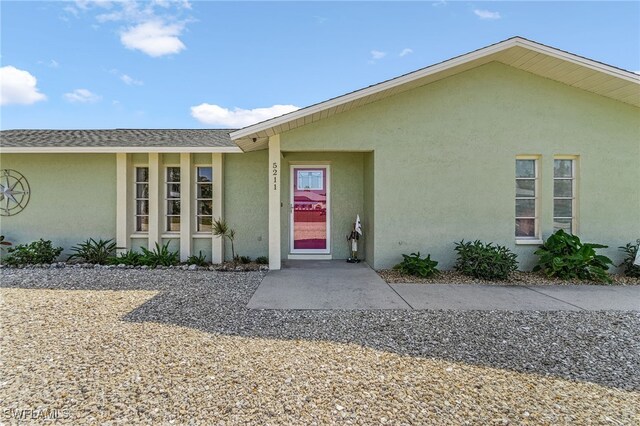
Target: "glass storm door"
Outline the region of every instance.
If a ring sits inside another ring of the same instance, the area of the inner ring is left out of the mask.
[[[291,204],[292,208],[291,219],[291,253],[322,254],[329,253],[329,209],[328,166],[292,166],[292,197]]]

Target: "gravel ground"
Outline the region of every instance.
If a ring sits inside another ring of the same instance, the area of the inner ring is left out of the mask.
[[[427,278],[422,278],[409,275],[404,275],[397,271],[392,269],[375,271],[388,283],[405,283],[428,284],[473,284],[496,285],[524,285],[528,286],[535,285],[574,285],[578,284],[583,285],[640,285],[640,278],[634,277],[629,277],[619,274],[612,274],[611,277],[613,281],[611,284],[598,282],[577,280],[563,280],[555,278],[550,278],[540,273],[517,271],[512,274],[509,280],[501,281],[499,280],[491,281],[473,278],[456,271],[441,271],[438,275]]]
[[[21,409],[61,410],[69,424],[113,423],[186,424],[465,424],[640,424],[640,314],[620,312],[299,311],[250,311],[244,307],[264,275],[259,272],[233,273],[198,271],[85,270],[68,269],[1,270],[0,370],[0,424]]]

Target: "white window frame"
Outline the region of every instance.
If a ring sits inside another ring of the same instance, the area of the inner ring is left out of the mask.
[[[516,183],[518,179],[534,180],[534,188],[535,196],[533,197],[534,201],[534,217],[515,216],[514,223],[514,227],[517,219],[534,219],[534,237],[519,236],[515,236],[516,244],[540,244],[543,242],[541,236],[541,226],[540,222],[541,202],[540,192],[541,184],[540,185],[541,175],[540,168],[541,162],[541,155],[517,155],[514,163],[514,176],[515,174],[515,166],[518,160],[534,160],[534,178],[514,178],[514,184]],[[531,197],[519,197],[515,194],[516,186],[514,185],[514,215],[515,213],[515,200],[522,199],[531,199]]]
[[[577,186],[578,156],[574,155],[554,155],[553,181],[554,182],[553,191],[552,218],[554,223],[556,219],[571,219],[571,232],[573,235],[577,235]],[[569,178],[563,177],[555,177],[555,160],[570,160],[572,165],[572,174],[571,178],[572,184],[572,197],[557,197],[555,193],[555,180],[566,180]],[[555,200],[566,200],[571,198],[571,217],[560,217],[555,215]],[[556,230],[554,225],[553,229],[554,233]]]
[[[138,225],[138,217],[146,216],[148,218],[147,223],[147,227],[151,226],[149,222],[150,216],[150,197],[149,199],[150,183],[149,164],[140,163],[132,165],[133,169],[133,193],[132,191],[133,198],[133,216],[134,220],[133,227],[133,235],[142,235],[147,236],[149,231],[147,228],[147,231],[138,230],[137,223]],[[148,205],[148,211],[146,215],[142,215],[138,214],[137,206],[139,201],[144,201],[142,200],[146,200]],[[147,168],[147,182],[139,182],[137,179],[137,168]],[[139,184],[147,184],[147,198],[138,198],[137,193],[138,195],[137,189]]]
[[[195,223],[194,230],[195,228],[194,236],[201,236],[210,237],[213,231],[198,231],[198,217],[206,217],[209,215],[200,215],[198,211],[198,201],[211,201],[212,205],[212,211],[211,218],[213,223],[214,191],[214,169],[212,164],[195,164],[193,171],[193,198],[194,202],[193,206],[193,210],[195,213]],[[199,185],[203,185],[198,182],[198,168],[210,168],[212,176],[210,184],[212,188],[211,198],[198,198],[198,191]]]
[[[170,230],[168,221],[169,217],[179,217],[179,228],[183,226],[180,214],[169,214],[168,210],[169,202],[172,201],[177,201],[181,202],[182,191],[184,191],[182,173],[180,173],[180,181],[178,182],[168,181],[168,168],[175,168],[180,169],[180,164],[164,164],[163,167],[163,178],[162,178],[164,186],[164,207],[163,212],[164,224],[163,229],[164,233],[172,235],[180,233],[180,229],[176,230]],[[173,197],[169,198],[168,186],[173,184],[177,184],[180,185],[180,194],[177,198]]]
[[[305,163],[290,163],[289,173],[290,173],[289,185],[290,199],[289,228],[289,258],[292,258],[292,255],[331,255],[331,168],[331,164]],[[295,175],[294,168],[325,169],[326,179],[326,208],[327,212],[326,217],[326,242],[327,246],[325,250],[307,249],[294,249],[294,203],[295,199],[294,188]]]

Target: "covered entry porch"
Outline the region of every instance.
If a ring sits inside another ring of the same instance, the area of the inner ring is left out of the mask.
[[[358,257],[367,262],[372,262],[374,237],[373,225],[374,187],[374,153],[370,151],[289,151],[281,149],[279,135],[269,137],[269,266],[272,271],[281,269],[283,261],[304,260],[344,260],[352,255],[347,237],[353,229],[356,217],[360,217],[364,237],[359,241]]]

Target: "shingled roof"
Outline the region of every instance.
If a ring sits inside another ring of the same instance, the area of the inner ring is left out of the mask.
[[[231,129],[108,129],[106,130],[6,130],[0,131],[0,148],[43,148],[67,150],[71,148],[195,148],[207,149],[212,148],[238,148],[229,136]]]

